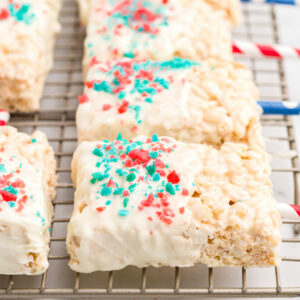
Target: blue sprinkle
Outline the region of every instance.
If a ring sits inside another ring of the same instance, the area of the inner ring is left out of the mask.
[[[152,142],[156,142],[160,141],[160,140],[157,134],[155,134],[157,133],[153,134],[152,138]]]
[[[128,216],[129,215],[129,211],[125,209],[120,209],[118,212],[119,215],[122,216]]]
[[[155,181],[155,182],[160,180],[160,174],[156,173],[153,177],[153,181]]]
[[[9,201],[8,203],[10,207],[14,208],[15,206],[15,202],[13,201]]]

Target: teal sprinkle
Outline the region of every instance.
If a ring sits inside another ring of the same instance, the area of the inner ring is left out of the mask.
[[[153,181],[157,182],[158,181],[160,180],[160,174],[156,173],[155,174],[153,177]]]
[[[170,82],[162,78],[158,77],[153,81],[160,84],[163,88],[168,89],[169,89],[170,85]]]
[[[126,178],[127,181],[130,182],[134,181],[136,179],[136,175],[134,173],[130,173]]]
[[[121,169],[117,169],[116,172],[118,175],[122,177],[122,176],[126,175],[126,172],[125,171]]]
[[[120,209],[118,212],[119,215],[122,216],[128,216],[129,215],[129,211],[125,209]]]
[[[95,148],[92,153],[96,156],[101,157],[103,157],[103,153],[100,149],[96,148]]]
[[[122,140],[122,134],[120,133],[118,133],[117,140]]]
[[[90,182],[93,184],[97,182],[98,181],[102,181],[104,179],[104,175],[102,173],[98,172],[94,173],[92,173],[92,177],[93,177]]]
[[[151,98],[147,97],[145,98],[145,102],[149,103],[153,103],[153,100]]]
[[[45,218],[42,217],[39,211],[37,211],[37,216],[41,219],[42,225],[45,225]]]
[[[32,141],[30,142],[35,143],[38,141],[35,139],[36,138],[32,139]]]
[[[120,99],[124,99],[126,96],[126,92],[124,91],[122,91],[118,93],[118,98]]]
[[[175,57],[173,60],[167,61],[161,63],[161,68],[166,69],[187,69],[200,64],[193,62],[191,60],[179,58],[180,57]]]
[[[136,79],[135,82],[134,88],[141,94],[145,92],[146,93],[152,95],[156,94],[157,93],[154,87],[147,86],[152,83],[148,80],[142,79]]]
[[[108,201],[106,201],[105,205],[108,206],[112,203],[109,199]]]
[[[150,151],[149,156],[154,159],[158,157],[158,152],[151,152]]]
[[[130,185],[128,188],[131,194],[133,192],[137,185],[137,183]]]
[[[120,86],[120,83],[118,79],[116,78],[113,79],[113,84],[116,86]]]
[[[112,90],[108,82],[107,81],[103,81],[100,83],[94,83],[94,90],[99,92],[102,91],[113,94]]]
[[[48,228],[48,230],[51,234],[51,228]]]
[[[129,198],[125,198],[123,201],[123,205],[125,209],[126,208],[129,202]]]
[[[4,164],[0,164],[0,172],[3,173],[7,172]]]
[[[175,190],[172,184],[173,183],[168,182],[166,185],[166,190],[169,194],[174,195],[175,195]]]
[[[150,176],[151,176],[156,172],[156,168],[154,162],[153,164],[146,167],[147,170]]]
[[[111,195],[112,191],[112,188],[110,187],[103,187],[101,191],[101,196],[107,196]]]
[[[32,23],[33,19],[35,16],[34,14],[30,13],[31,6],[27,4],[24,4],[17,8],[15,6],[13,3],[10,3],[8,8],[11,16],[15,18],[16,21],[23,22],[28,25],[29,25]]]
[[[114,189],[114,190],[113,194],[116,195],[118,195],[123,194],[124,188],[118,188]]]
[[[97,169],[98,168],[100,167],[102,163],[101,162],[97,162],[96,165]]]
[[[11,208],[14,208],[15,206],[15,202],[14,201],[10,201],[8,202],[7,202]]]
[[[107,159],[107,162],[118,162],[118,159],[116,158],[111,158]]]
[[[4,190],[12,194],[17,195],[18,195],[18,190],[13,187],[11,185],[9,186],[4,188]]]
[[[124,57],[130,58],[134,58],[135,56],[136,55],[132,52],[126,52],[128,53],[124,53]]]
[[[157,133],[153,134],[152,138],[152,142],[156,142],[160,141],[160,140],[157,134],[155,134]]]

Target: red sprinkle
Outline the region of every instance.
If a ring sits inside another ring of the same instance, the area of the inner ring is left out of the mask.
[[[110,178],[107,184],[107,187],[117,188],[116,187],[115,181],[114,183]]]
[[[134,149],[128,153],[128,155],[132,160],[136,160],[139,164],[144,163],[148,163],[150,159],[148,152],[142,149]]]
[[[141,205],[145,207],[151,207],[154,201],[154,197],[153,194],[149,194],[146,200],[141,202]]]
[[[86,81],[85,84],[86,87],[89,88],[93,88],[94,84],[94,82],[90,81]]]
[[[184,214],[185,210],[184,206],[183,208],[182,206],[180,209],[179,207],[179,212],[180,214]]]
[[[3,9],[0,10],[0,20],[3,20],[8,18],[9,16],[9,11],[8,10],[3,8]]]
[[[90,62],[90,67],[95,65],[98,64],[99,64],[99,62],[95,56],[94,55]]]
[[[81,95],[83,96],[78,96],[78,100],[80,104],[82,104],[88,102],[89,100],[86,94]]]
[[[164,168],[165,166],[163,162],[159,159],[156,159],[155,162],[155,167],[159,168],[158,167]]]
[[[182,191],[182,195],[184,196],[188,196],[189,194],[188,190],[184,188]]]
[[[112,107],[113,106],[109,104],[105,104],[102,106],[102,110],[105,111],[110,110]]]
[[[17,196],[4,190],[0,190],[0,196],[2,196],[3,200],[7,202],[11,201],[15,201],[17,200]]]
[[[173,184],[178,184],[180,182],[180,178],[176,173],[175,171],[172,171],[167,177],[168,182],[171,182]]]
[[[98,207],[96,210],[99,212],[103,212],[106,208],[107,207]]]
[[[125,100],[124,100],[121,105],[118,109],[118,112],[121,114],[126,112],[127,110],[128,105],[129,107],[129,102]]]
[[[15,188],[24,188],[25,186],[25,182],[24,184],[23,180],[19,179],[16,179],[15,182],[14,182],[10,185],[13,186]]]

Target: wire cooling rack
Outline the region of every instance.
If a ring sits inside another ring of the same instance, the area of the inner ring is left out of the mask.
[[[41,276],[0,276],[0,298],[10,299],[31,298],[79,298],[121,296],[137,297],[141,296],[164,296],[231,297],[246,296],[251,297],[300,296],[300,239],[295,226],[300,226],[300,222],[286,222],[283,226],[284,237],[281,251],[282,261],[280,267],[265,269],[218,268],[214,269],[201,265],[190,268],[150,268],[140,269],[129,267],[122,271],[108,272],[98,272],[91,274],[79,274],[71,271],[67,265],[68,257],[65,247],[66,228],[73,208],[73,188],[70,176],[70,164],[72,155],[76,146],[75,112],[77,104],[77,95],[82,92],[81,67],[82,47],[85,30],[78,25],[78,14],[76,4],[71,0],[65,0],[61,16],[62,31],[57,40],[54,68],[48,77],[40,111],[36,113],[16,114],[12,116],[10,124],[29,134],[38,128],[46,132],[52,145],[56,152],[59,180],[57,188],[57,196],[54,202],[55,214],[52,225],[51,248],[49,258],[50,266],[47,272]],[[299,204],[299,168],[293,124],[291,117],[264,117],[262,121],[268,149],[273,155],[273,171],[272,178],[274,185],[276,198],[281,201]],[[243,7],[245,18],[244,26],[236,30],[235,37],[240,40],[247,39],[274,43],[279,41],[275,8],[269,5],[258,5],[248,4]],[[273,60],[236,58],[253,70],[256,82],[260,89],[262,99],[288,100],[288,95],[282,62]]]

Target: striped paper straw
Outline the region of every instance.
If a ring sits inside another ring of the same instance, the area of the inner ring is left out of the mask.
[[[300,113],[300,103],[296,102],[292,102],[286,101],[285,102],[281,101],[258,101],[258,103],[261,107],[263,109],[263,113],[265,114],[282,115],[299,115]]]
[[[248,3],[260,3],[273,4],[277,4],[294,5],[299,5],[300,1],[298,0],[241,0],[241,2]]]
[[[277,203],[277,207],[281,215],[282,220],[283,219],[286,219],[294,221],[300,221],[300,206],[287,204],[285,203]]]
[[[234,41],[232,47],[233,53],[238,54],[254,57],[276,58],[278,59],[291,58],[295,58],[300,59],[300,48],[291,47],[291,46],[280,45],[272,44],[274,45],[268,44],[261,44],[245,41]]]
[[[9,120],[10,116],[8,112],[9,111],[3,110],[5,109],[0,109],[0,126],[2,126],[6,125]]]

